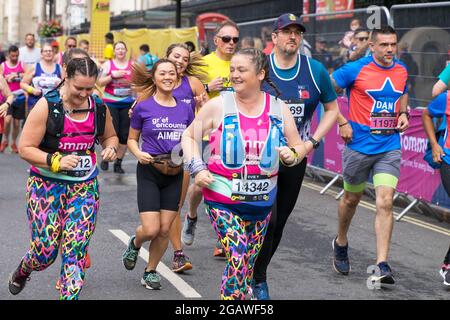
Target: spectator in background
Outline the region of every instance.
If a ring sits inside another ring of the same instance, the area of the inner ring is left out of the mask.
[[[352,19],[350,25],[350,30],[346,32],[343,38],[339,43],[339,44],[345,48],[350,49],[350,48],[352,44],[352,38],[354,35],[356,30],[361,28],[362,27],[361,23],[359,19]]]
[[[196,51],[196,47],[194,43],[191,41],[186,41],[185,44],[188,48],[189,52],[193,52]]]
[[[51,42],[51,44],[53,51],[56,57],[58,55],[60,46],[58,42],[58,41],[55,40]]]
[[[6,61],[6,58],[5,53],[2,47],[2,45],[0,42],[0,64]]]
[[[352,45],[350,49],[349,50],[349,55],[348,60],[351,61],[355,61],[363,57],[370,55],[369,41],[369,31],[360,28],[355,31],[352,40]]]
[[[313,58],[314,58],[322,63],[328,71],[329,73],[333,71],[333,58],[331,54],[328,50],[327,47],[327,43],[324,37],[318,37],[316,38],[315,49],[313,54]]]
[[[408,71],[408,83],[409,103],[412,108],[417,107],[415,96],[415,80],[418,73],[418,66],[411,55],[408,50],[409,45],[405,42],[401,42],[399,45],[398,59],[403,62],[406,66]]]
[[[247,36],[242,39],[240,48],[242,49],[249,48],[255,48],[255,43],[252,37]]]
[[[89,53],[89,48],[90,44],[88,40],[84,39],[80,40],[79,44],[79,48],[88,53]]]
[[[255,48],[261,51],[264,49],[263,43],[261,39],[257,37],[253,38],[254,40]]]
[[[110,32],[109,32],[105,34],[105,41],[106,45],[103,54],[103,59],[99,62],[103,62],[102,63],[108,60],[110,60],[114,58],[114,35]]]
[[[145,44],[144,44],[140,46],[140,54],[141,54],[138,59],[138,62],[142,64],[144,64],[148,71],[152,69],[154,64],[159,60],[156,56],[150,54],[150,49],[149,45]]]
[[[65,40],[64,45],[64,50],[65,51],[61,52],[58,50],[55,55],[55,63],[57,63],[61,65],[63,64],[63,57],[64,53],[68,51],[73,48],[76,48],[77,46],[77,40],[75,37],[71,36],[70,36]]]
[[[25,46],[24,46],[19,49],[20,54],[19,52],[20,61],[22,61],[23,62],[25,67],[29,67],[32,66],[37,63],[41,60],[41,52],[40,48],[35,47],[35,38],[34,34],[30,33],[28,33],[25,37]]]
[[[263,27],[261,30],[261,36],[263,40],[265,48],[264,46],[264,49],[262,51],[267,55],[271,54],[274,47],[274,45],[272,41],[272,31],[269,29],[271,28]]]

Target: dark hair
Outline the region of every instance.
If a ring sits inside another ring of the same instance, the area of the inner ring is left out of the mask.
[[[244,48],[246,49],[241,49],[237,51],[235,55],[244,55],[250,57],[251,61],[255,67],[256,73],[258,73],[263,70],[265,71],[265,76],[263,81],[265,81],[275,90],[277,99],[281,95],[280,91],[269,77],[269,66],[268,62],[267,57],[261,50],[253,48]]]
[[[188,48],[190,52],[191,52],[196,50],[196,48],[195,44],[191,41],[187,41],[184,43]]]
[[[72,60],[75,55],[79,55],[84,57],[85,58],[89,58],[89,54],[85,51],[83,49],[77,48],[71,48],[71,49],[65,52],[62,59],[62,63],[67,66],[69,61]]]
[[[133,63],[132,68],[132,78],[131,80],[132,88],[138,93],[140,101],[144,100],[154,95],[157,89],[154,80],[154,76],[156,71],[161,64],[165,63],[169,63],[173,65],[176,71],[177,69],[175,63],[168,59],[162,58],[153,65],[152,69],[148,70],[143,64],[137,62]]]
[[[82,75],[84,76],[93,77],[97,78],[98,74],[98,69],[96,64],[93,60],[88,57],[86,58],[74,58],[68,61],[66,71],[66,78],[69,79],[73,78],[77,73]]]
[[[123,44],[126,50],[128,50],[127,47],[126,43],[122,41],[116,41],[118,42],[114,43],[113,48],[115,49],[118,44]]]
[[[355,36],[360,33],[364,32],[369,33],[369,31],[363,28],[359,28],[354,31],[354,36]]]
[[[13,45],[11,45],[8,50],[8,53],[14,52],[18,52],[19,50],[19,48],[17,46]]]
[[[83,39],[79,41],[79,45],[84,44],[88,45],[89,47],[89,43],[90,44],[88,40],[84,39]]]
[[[145,44],[142,44],[139,48],[139,50],[144,51],[142,52],[148,53],[150,50],[149,45]]]
[[[231,20],[225,20],[225,21],[218,25],[214,31],[214,36],[216,36],[220,31],[222,29],[227,26],[229,26],[233,27],[239,32],[240,30],[237,24]]]
[[[393,34],[397,36],[395,29],[388,25],[384,25],[379,28],[375,28],[372,30],[371,37],[371,41],[375,41],[377,38],[378,34],[388,35]]]
[[[165,58],[168,58],[169,56],[175,48],[182,48],[189,52],[189,62],[187,68],[186,66],[185,74],[189,76],[194,76],[198,78],[201,82],[206,82],[208,77],[205,69],[206,65],[203,60],[202,54],[195,52],[190,52],[188,46],[184,43],[176,43],[171,45],[167,49]]]
[[[66,44],[67,44],[69,40],[74,40],[75,42],[76,43],[77,43],[77,39],[75,37],[71,36],[70,36],[66,38],[65,43]]]
[[[112,42],[114,42],[114,37],[113,33],[109,32],[105,34],[105,38],[111,41]]]

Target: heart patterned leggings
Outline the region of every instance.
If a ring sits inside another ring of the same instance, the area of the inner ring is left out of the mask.
[[[227,263],[222,277],[221,296],[221,300],[245,300],[251,298],[252,294],[251,284],[253,276],[254,264],[261,248],[270,218],[270,212],[265,219],[260,221],[246,221],[229,211],[222,208],[216,208],[206,205],[206,211],[215,230],[226,253]]]
[[[84,182],[68,183],[51,181],[37,176],[31,175],[28,180],[26,193],[27,205],[27,213],[31,235],[30,248],[23,258],[20,265],[23,273],[28,274],[32,271],[42,271],[49,267],[56,259],[61,245],[62,261],[60,276],[60,300],[74,300],[78,298],[83,285],[85,274],[86,254],[90,239],[94,233],[97,213],[99,206],[99,194],[97,178],[92,179]]]

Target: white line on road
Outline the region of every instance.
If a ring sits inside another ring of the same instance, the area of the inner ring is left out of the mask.
[[[157,267],[157,271],[173,285],[184,297],[189,298],[200,298],[202,297],[198,292],[166,266],[163,262],[160,262]],[[127,246],[130,238],[126,233],[121,230],[108,230],[118,238]],[[149,253],[146,249],[142,248],[140,250],[140,256],[144,261],[148,262]]]

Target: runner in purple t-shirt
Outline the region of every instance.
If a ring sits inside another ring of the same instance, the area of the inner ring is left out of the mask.
[[[178,212],[183,178],[183,167],[181,161],[177,164],[176,157],[171,157],[172,153],[179,154],[179,148],[182,132],[188,127],[193,120],[194,116],[192,109],[187,107],[173,96],[173,90],[179,78],[175,65],[172,61],[165,59],[158,60],[149,73],[144,66],[137,64],[133,65],[132,83],[140,98],[132,114],[128,143],[128,147],[132,154],[138,159],[137,170],[137,197],[141,223],[132,237],[122,259],[126,269],[131,271],[135,267],[140,247],[145,241],[151,241],[149,249],[150,258],[140,283],[148,289],[161,289],[161,278],[155,270],[168,245],[169,229]],[[142,146],[138,144],[142,137]]]

